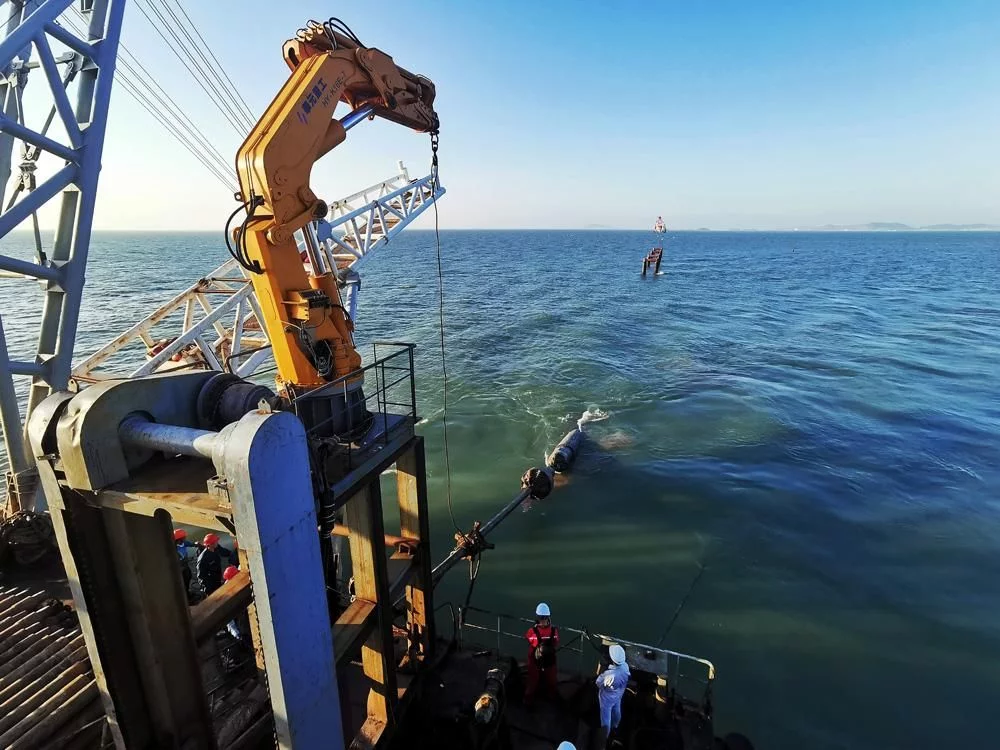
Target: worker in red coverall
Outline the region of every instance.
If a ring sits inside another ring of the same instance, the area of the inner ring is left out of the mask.
[[[558,648],[559,636],[557,628],[552,625],[550,607],[544,602],[538,604],[535,614],[535,624],[527,631],[525,636],[529,644],[527,683],[525,694],[525,703],[529,706],[533,705],[539,682],[543,679],[551,698],[558,698],[556,652]]]

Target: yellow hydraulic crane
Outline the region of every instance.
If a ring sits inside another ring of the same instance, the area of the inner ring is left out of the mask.
[[[307,274],[293,234],[327,213],[328,207],[309,187],[312,164],[345,140],[346,130],[367,117],[381,117],[421,132],[437,133],[439,122],[434,108],[435,88],[431,81],[397,66],[391,57],[378,49],[366,47],[337,18],[322,24],[311,20],[282,50],[292,73],[238,151],[236,164],[246,220],[233,231],[234,255],[249,270],[277,365],[277,389],[286,399],[357,371],[362,361],[352,340],[353,324],[342,305],[334,269],[315,268]],[[332,117],[339,102],[348,103],[352,112],[340,121]]]

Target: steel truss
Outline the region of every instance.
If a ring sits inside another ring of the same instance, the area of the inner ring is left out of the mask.
[[[32,218],[37,249],[33,261],[0,253],[0,281],[41,283],[45,296],[37,347],[33,360],[12,358],[7,347],[0,307],[0,419],[9,467],[6,478],[9,512],[32,503],[35,485],[34,463],[24,444],[22,416],[13,377],[31,378],[25,418],[51,391],[79,387],[113,377],[138,377],[164,368],[197,366],[220,370],[229,365],[240,376],[249,376],[271,361],[252,288],[234,261],[227,262],[143,319],[71,370],[113,74],[121,29],[124,0],[76,0],[89,23],[86,39],[76,36],[57,21],[73,0],[0,0],[0,14],[9,12],[0,53],[0,209],[3,205],[11,172],[14,140],[23,141],[22,158],[5,210],[0,211],[0,237]],[[356,318],[360,280],[357,264],[377,247],[388,242],[446,191],[429,176],[412,181],[401,162],[398,174],[332,204],[329,220],[318,222],[299,233],[300,248],[319,270],[336,269],[344,290],[344,304],[352,318]],[[51,108],[40,130],[24,123],[24,90],[29,71],[40,68],[44,71]],[[62,194],[53,247],[43,250],[36,212]],[[63,163],[39,185],[35,171],[42,153]],[[49,132],[57,115],[65,136],[60,139]],[[76,85],[76,107],[69,103],[70,84]]]
[[[253,289],[235,260],[229,260],[78,364],[73,371],[74,382],[81,387],[107,379],[144,376],[158,370],[193,366],[217,370],[229,369],[240,377],[249,377],[273,361],[261,324],[261,315]],[[344,303],[354,320],[356,313],[360,280],[357,264],[380,245],[388,242],[446,191],[441,186],[433,193],[430,176],[411,181],[401,162],[399,174],[333,204],[330,220],[308,226],[309,238],[300,232],[298,242],[308,262],[324,270],[336,268],[346,290]]]
[[[433,174],[417,180],[411,180],[403,162],[398,162],[399,174],[388,180],[376,184],[332,204],[329,222],[319,222],[315,227],[323,253],[326,269],[337,269],[344,285],[344,304],[352,320],[356,320],[360,278],[356,264],[381,244],[386,244],[415,218],[446,192],[443,186],[434,184]]]
[[[0,3],[0,13],[6,18],[3,39],[0,43],[0,101],[0,239],[31,217],[37,244],[33,261],[0,253],[0,278],[41,284],[45,296],[35,356],[30,360],[12,359],[7,348],[0,308],[0,417],[10,469],[6,480],[13,510],[34,496],[35,481],[32,462],[26,450],[12,376],[31,378],[27,407],[28,413],[53,390],[64,389],[68,386],[91,232],[109,106],[125,0],[76,0],[89,25],[85,37],[78,36],[57,21],[75,0],[12,0]],[[36,109],[34,98],[26,103],[25,88],[30,72],[40,68],[45,78],[30,89],[32,96],[48,94],[49,114],[40,127],[26,123],[26,113]],[[58,222],[52,247],[43,250],[37,219],[38,210],[59,199]],[[7,196],[15,140],[22,141],[21,160],[11,196]],[[36,170],[40,162],[54,171],[39,183]],[[70,102],[70,88],[75,88],[75,105]]]

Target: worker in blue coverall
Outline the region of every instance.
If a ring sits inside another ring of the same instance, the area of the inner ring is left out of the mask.
[[[182,578],[185,594],[190,605],[196,602],[191,590],[192,577],[191,558],[192,550],[196,556],[201,549],[201,545],[187,541],[187,532],[182,528],[174,529],[173,536],[178,556],[178,560],[181,568]]]
[[[630,672],[623,647],[617,644],[612,644],[609,649],[609,654],[611,663],[608,668],[597,677],[596,684],[598,690],[601,724],[605,731],[609,733],[617,727],[621,720],[621,702],[630,678]]]

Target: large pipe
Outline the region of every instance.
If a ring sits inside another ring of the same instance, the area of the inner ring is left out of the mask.
[[[533,495],[533,488],[529,486],[524,488],[505,506],[486,522],[477,529],[480,536],[484,536],[490,532],[526,500]],[[432,581],[435,586],[443,575],[460,561],[466,557],[468,550],[464,544],[459,544],[449,555],[432,569]],[[551,488],[551,484],[553,469],[549,468],[534,471],[546,475],[549,481],[548,487]]]
[[[97,698],[100,693],[95,679],[89,675],[81,675],[53,696],[22,722],[26,727],[22,735],[20,725],[12,728],[0,742],[11,741],[10,750],[24,750],[43,746],[43,741]]]
[[[5,655],[0,663],[0,684],[20,676],[21,672],[9,678],[17,669],[61,638],[63,634],[54,629],[47,629],[41,633],[26,639],[15,648]],[[4,693],[5,688],[0,690],[0,695]]]
[[[23,732],[45,717],[45,714],[36,710],[54,695],[71,684],[80,677],[90,672],[90,664],[87,660],[75,662],[38,690],[32,694],[25,696],[22,702],[11,710],[7,711],[0,721],[0,736],[6,736],[10,730],[23,722],[28,725],[20,728]],[[8,746],[10,737],[7,742],[2,743],[4,747]]]
[[[6,621],[15,616],[37,608],[36,605],[40,604],[45,600],[47,595],[41,591],[34,594],[22,598],[18,598],[3,610],[0,614],[0,630],[6,630],[9,623]]]
[[[568,471],[574,463],[582,442],[584,434],[582,430],[578,428],[566,434],[548,457],[546,462],[549,467],[559,474]]]
[[[16,707],[22,704],[34,694],[45,687],[68,668],[79,663],[86,663],[89,669],[89,663],[85,645],[81,645],[68,653],[64,650],[20,679],[11,682],[10,686],[0,692],[0,716],[4,716]]]
[[[52,616],[52,610],[47,607],[41,607],[29,612],[20,612],[0,625],[0,643],[6,643],[8,638],[16,638],[18,633],[22,632],[24,628]]]
[[[566,472],[573,466],[585,435],[579,426],[564,436],[546,459],[546,467],[542,469],[534,469],[525,474],[522,480],[522,490],[502,509],[484,524],[475,528],[473,534],[481,538],[491,531],[526,500],[532,496],[545,497],[553,487],[553,474]],[[470,542],[462,538],[457,545],[432,571],[432,582],[435,586],[445,574],[460,561],[468,557],[470,553]]]
[[[432,581],[435,586],[441,578],[446,573],[459,562],[467,556],[467,549],[465,545],[460,544],[453,549],[449,555],[432,569]],[[508,515],[525,501],[531,495],[530,490],[524,489],[516,496],[498,513],[479,529],[479,533],[483,535],[493,528]]]
[[[12,606],[18,602],[19,598],[28,595],[28,589],[24,588],[4,588],[0,587],[0,610],[5,612]]]
[[[487,674],[483,691],[476,702],[474,710],[476,723],[491,725],[495,719],[502,714],[503,708],[504,684],[507,676],[505,671],[499,667],[493,667]]]
[[[43,623],[37,622],[23,629],[6,641],[0,643],[0,673],[4,669],[9,661],[23,651],[26,645],[31,643],[47,632],[56,633],[55,628],[46,627]]]
[[[55,654],[64,652],[68,653],[84,643],[83,634],[71,632],[65,636],[49,644],[41,651],[4,676],[5,680],[13,680],[18,679],[30,673],[39,665],[44,663]]]
[[[218,433],[210,431],[179,426],[154,423],[139,415],[130,415],[123,420],[119,427],[119,437],[125,444],[170,454],[178,454],[196,457],[212,458],[215,444]]]

